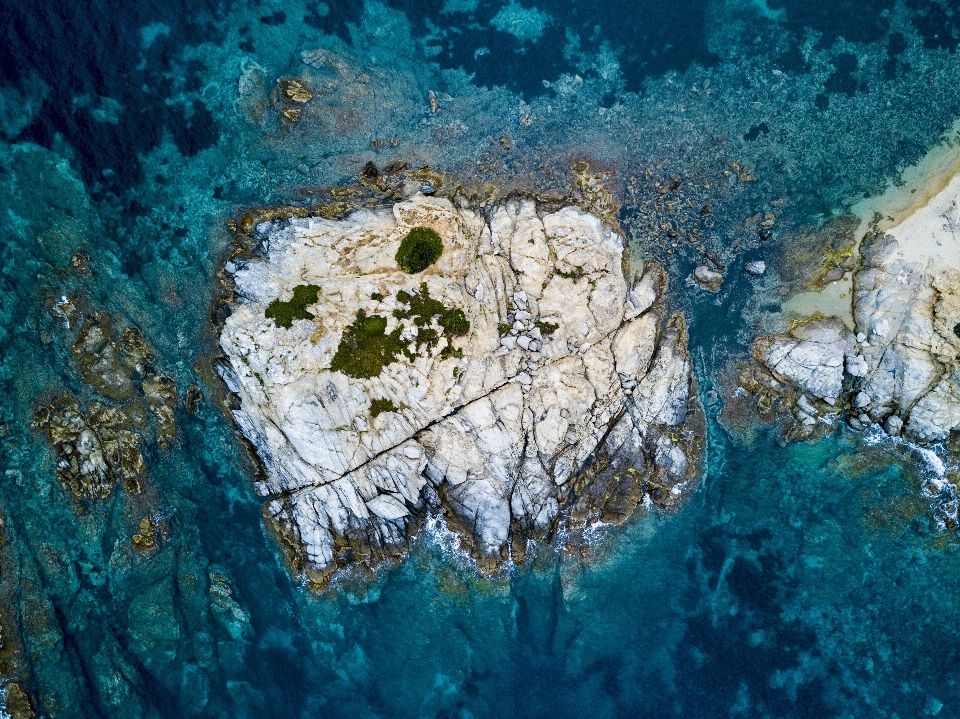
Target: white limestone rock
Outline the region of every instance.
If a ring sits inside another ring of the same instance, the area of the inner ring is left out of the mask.
[[[843,389],[844,365],[845,357],[852,350],[854,342],[852,334],[839,319],[829,318],[799,324],[786,335],[769,335],[758,338],[754,345],[754,357],[771,371],[777,379],[792,382],[807,392],[832,405],[836,405]]]
[[[960,228],[957,201],[960,196],[960,178],[954,178],[943,191],[887,233],[866,237],[861,248],[862,268],[854,276],[854,312],[858,333],[864,336],[859,348],[864,363],[858,397],[863,396],[862,411],[878,423],[897,414],[905,437],[927,444],[945,440],[952,431],[960,429],[960,361],[960,339],[955,332],[960,320]]]
[[[229,362],[220,370],[241,404],[234,414],[237,426],[253,446],[264,471],[256,489],[267,498],[268,514],[303,561],[309,578],[323,583],[339,564],[401,555],[428,512],[439,509],[485,568],[492,568],[556,526],[560,512],[576,504],[575,513],[623,519],[644,503],[670,507],[697,476],[702,430],[682,316],[677,315],[662,329],[663,270],[652,263],[631,289],[622,271],[624,240],[611,225],[573,206],[543,215],[534,201],[511,201],[485,218],[442,199],[418,195],[387,210],[359,210],[343,220],[308,218],[261,226],[262,256],[234,262],[235,310],[224,324],[219,342]],[[397,330],[415,351],[412,360],[400,354],[375,377],[352,377],[329,368],[345,332],[360,312],[386,318],[387,333]],[[415,349],[419,336],[438,325],[415,327],[396,293],[417,293],[423,282],[431,297],[464,312],[471,325],[466,337],[442,337],[435,347]],[[393,260],[401,240],[413,226],[429,226],[441,236],[445,250],[437,263],[416,275],[405,274]],[[320,287],[311,319],[296,319],[285,329],[263,314],[272,300],[288,300],[300,284]],[[371,401],[388,399],[393,408],[371,417]],[[509,314],[515,315],[511,331],[499,333]]]
[[[755,357],[768,367],[779,380],[790,381],[833,406],[840,400],[846,377],[848,393],[841,399],[850,406],[851,426],[879,424],[889,433],[927,444],[941,442],[960,429],[960,202],[960,175],[954,176],[941,191],[886,232],[872,232],[863,239],[859,248],[860,268],[853,277],[852,307],[856,330],[853,334],[836,319],[802,323],[787,336],[760,337],[754,345]]]

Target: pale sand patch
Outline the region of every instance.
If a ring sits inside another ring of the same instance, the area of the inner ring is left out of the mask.
[[[814,292],[801,292],[794,295],[781,304],[781,310],[787,317],[799,319],[806,319],[818,314],[827,317],[835,317],[839,319],[850,329],[854,330],[854,322],[852,308],[852,276],[850,272],[843,278],[831,283],[821,290]]]
[[[927,204],[915,210],[898,224],[886,231],[899,241],[899,254],[905,261],[922,263],[930,272],[944,266],[960,269],[960,211],[957,206],[960,195],[960,174],[956,174]]]
[[[866,232],[876,213],[882,218],[878,225],[880,230],[888,230],[901,224],[921,208],[926,207],[929,201],[943,191],[960,172],[960,118],[944,134],[939,142],[934,145],[918,163],[907,168],[901,173],[899,187],[892,180],[881,194],[857,202],[852,208],[852,213],[862,221],[857,233],[858,242]]]
[[[923,262],[932,269],[947,264],[960,270],[960,212],[957,207],[960,196],[960,118],[920,161],[901,172],[899,183],[889,182],[883,193],[861,200],[852,206],[852,213],[861,220],[856,233],[855,256],[859,254],[859,245],[876,215],[882,216],[876,227],[898,238],[904,259]],[[847,327],[854,329],[852,306],[852,272],[818,292],[799,292],[781,304],[781,311],[789,317],[808,317],[818,313],[826,317],[834,316],[842,320]]]

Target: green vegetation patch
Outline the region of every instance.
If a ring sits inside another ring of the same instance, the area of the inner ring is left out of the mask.
[[[400,267],[409,274],[415,274],[421,272],[438,260],[442,253],[443,247],[442,241],[437,232],[429,228],[417,226],[411,229],[401,243],[395,258]]]
[[[559,324],[536,320],[535,325],[540,331],[543,336],[550,336],[559,328]]]
[[[294,288],[292,299],[286,302],[276,299],[269,304],[265,311],[265,318],[273,318],[278,327],[291,328],[293,319],[314,319],[314,315],[308,311],[307,307],[317,302],[321,287],[314,285],[301,285]]]
[[[396,309],[393,313],[397,319],[412,319],[419,331],[417,341],[418,347],[423,344],[429,347],[435,346],[439,338],[439,334],[429,326],[433,317],[438,317],[438,323],[447,339],[468,335],[471,325],[463,311],[458,308],[449,308],[440,301],[431,297],[425,281],[420,287],[420,294],[414,295],[402,290],[396,294],[398,301],[409,305],[410,310]]]
[[[565,278],[572,279],[576,282],[586,274],[582,266],[577,266],[571,271],[566,271],[558,269],[556,270],[556,274]]]
[[[396,361],[401,354],[411,361],[415,356],[408,347],[408,343],[400,338],[404,328],[400,326],[386,334],[387,318],[380,315],[367,315],[363,309],[357,311],[357,320],[346,328],[330,366],[331,371],[342,371],[353,378],[370,378],[379,376],[384,366]],[[462,350],[452,346],[452,338],[468,335],[471,324],[461,309],[448,307],[430,296],[426,283],[421,283],[420,294],[412,294],[402,290],[396,294],[398,302],[409,305],[409,309],[395,309],[393,315],[400,320],[411,320],[418,329],[415,345],[418,353],[424,348],[428,351],[437,346],[442,335],[448,342],[439,355],[443,359],[463,356]],[[440,331],[431,326],[435,316],[440,327]]]
[[[354,378],[371,378],[379,376],[384,366],[396,361],[399,354],[403,353],[413,359],[400,337],[403,328],[398,327],[392,333],[386,334],[387,318],[379,315],[369,315],[361,308],[357,313],[356,321],[346,328],[330,366],[331,371],[341,371]]]
[[[371,401],[370,412],[371,418],[375,418],[380,414],[384,412],[396,412],[397,408],[390,399],[384,398],[376,398]]]
[[[498,323],[498,332],[500,335],[509,333],[513,326],[509,323]]]

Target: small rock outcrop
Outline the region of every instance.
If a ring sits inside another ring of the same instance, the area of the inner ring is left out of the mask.
[[[696,267],[693,274],[694,278],[699,284],[704,289],[711,292],[717,292],[724,279],[723,275],[705,265],[701,265]]]
[[[932,243],[927,236],[929,230],[920,223],[913,232],[872,236],[865,241],[861,250],[861,270],[854,275],[854,312],[859,337],[858,356],[862,358],[856,370],[859,379],[856,398],[859,409],[873,421],[901,429],[906,437],[925,443],[941,442],[960,426],[960,281],[960,227],[955,207],[943,215],[941,221],[947,231],[936,251],[926,256],[922,247]],[[886,422],[895,415],[900,421]]]
[[[832,406],[836,405],[843,390],[844,363],[854,346],[853,334],[839,320],[830,318],[801,323],[791,329],[788,335],[769,335],[758,338],[754,344],[754,356],[779,380],[792,382],[805,391]]]
[[[233,416],[264,469],[256,488],[266,499],[266,511],[309,579],[322,586],[338,567],[401,556],[429,513],[441,511],[484,569],[524,556],[527,540],[550,537],[564,517],[574,524],[594,520],[621,522],[641,507],[674,508],[697,480],[704,429],[681,314],[666,319],[660,299],[666,283],[664,271],[653,263],[632,283],[623,275],[624,240],[611,225],[572,206],[544,214],[534,201],[513,201],[484,215],[421,193],[386,210],[359,210],[343,220],[308,218],[260,225],[261,255],[234,263],[235,308],[224,324],[219,342],[228,359],[221,372],[240,403]],[[443,241],[438,258],[432,245],[405,251],[427,259],[402,270],[397,259],[402,240],[412,236]]]
[[[763,261],[756,260],[758,261],[751,261],[744,264],[744,271],[748,274],[752,276],[758,277],[764,274],[766,270],[766,263]]]

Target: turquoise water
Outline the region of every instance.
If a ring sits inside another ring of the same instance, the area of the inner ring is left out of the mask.
[[[20,682],[40,715],[62,717],[615,717],[908,717],[960,715],[955,604],[960,594],[957,535],[941,529],[920,485],[932,466],[912,448],[841,430],[817,443],[781,446],[769,430],[733,436],[719,422],[721,373],[762,329],[778,326],[779,286],[790,282],[784,258],[811,247],[801,239],[919,158],[960,114],[957,6],[930,1],[818,4],[802,0],[755,2],[612,3],[602,8],[571,2],[192,2],[0,5],[7,41],[0,49],[0,465],[0,626],[0,679]],[[619,219],[638,254],[661,258],[671,275],[674,301],[688,316],[701,394],[710,418],[706,477],[678,515],[643,517],[621,529],[597,529],[591,551],[581,558],[542,546],[534,561],[491,580],[479,577],[442,527],[430,526],[406,563],[369,577],[347,576],[322,596],[312,595],[288,573],[253,492],[248,462],[222,409],[223,391],[213,371],[215,276],[232,240],[223,223],[252,204],[311,202],[318,187],[351,182],[369,160],[381,166],[400,158],[502,189],[564,190],[574,162],[585,158],[621,207]],[[178,443],[168,450],[146,443],[143,492],[76,504],[54,477],[56,456],[30,422],[34,409],[56,392],[112,403],[83,381],[71,349],[76,331],[55,308],[64,295],[83,312],[107,311],[118,328],[136,325],[179,390]],[[677,182],[706,245],[732,267],[719,295],[705,295],[684,282],[700,255],[649,218],[656,186]],[[319,91],[295,124],[284,123],[269,93],[279,77],[308,77]],[[156,553],[136,555],[129,542],[145,514],[164,519],[170,534]],[[744,219],[774,209],[779,217],[774,235],[764,242]],[[759,284],[741,275],[740,261],[763,257],[772,268]],[[320,47],[344,63],[309,69],[300,53]],[[206,397],[197,414],[186,413],[181,400],[194,382]],[[739,180],[732,163],[749,166],[756,179]],[[89,276],[72,260],[79,251],[89,256]]]

